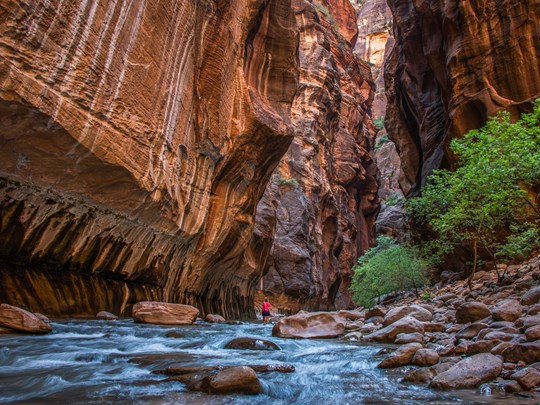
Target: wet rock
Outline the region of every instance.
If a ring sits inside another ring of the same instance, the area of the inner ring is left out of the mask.
[[[187,305],[149,301],[137,302],[133,307],[132,313],[134,321],[138,323],[162,324],[169,325],[180,325],[193,324],[197,318],[199,310],[191,306]]]
[[[345,340],[353,341],[357,341],[361,340],[363,335],[362,332],[352,332],[347,334],[342,338]]]
[[[536,325],[529,328],[525,331],[526,340],[530,342],[540,339],[540,325]]]
[[[523,389],[528,391],[533,389],[540,385],[540,372],[534,368],[530,367],[518,371],[511,376],[511,378],[517,381]]]
[[[165,334],[165,337],[172,338],[184,338],[186,335],[183,333],[182,333],[175,331],[170,331]]]
[[[415,318],[408,316],[400,319],[393,324],[389,325],[384,328],[374,332],[364,337],[364,339],[369,341],[390,342],[394,341],[398,334],[405,333],[417,333],[424,334],[424,327],[422,323]]]
[[[250,394],[257,394],[262,392],[262,387],[255,372],[252,368],[245,366],[241,366],[237,367],[232,367],[221,371],[208,381],[208,390],[210,393],[221,394],[237,393]]]
[[[403,345],[380,362],[377,367],[382,369],[399,367],[410,364],[413,357],[418,350],[422,349],[422,345],[419,343],[408,343],[410,344]]]
[[[429,349],[419,349],[414,355],[412,359],[412,364],[415,365],[424,367],[427,366],[433,366],[439,362],[439,354],[435,350]]]
[[[535,342],[520,343],[508,348],[502,352],[502,356],[504,357],[505,361],[514,362],[522,361],[526,364],[531,364],[540,361],[540,341],[533,341]]]
[[[490,316],[490,311],[488,307],[484,304],[479,302],[468,302],[463,304],[457,309],[456,314],[456,321],[459,323],[465,323],[478,321]]]
[[[401,333],[396,336],[395,343],[399,344],[416,343],[422,343],[423,341],[423,335],[420,333],[417,332],[413,333]]]
[[[450,369],[454,364],[450,363],[442,363],[431,367],[423,367],[409,372],[404,376],[403,381],[405,382],[424,383],[428,383],[437,375],[446,371]]]
[[[226,319],[219,315],[215,314],[208,314],[207,316],[206,314],[205,320],[206,322],[215,323],[222,323],[226,322]]]
[[[95,317],[100,320],[117,320],[118,318],[117,316],[109,312],[105,311],[101,311],[97,313]]]
[[[216,365],[212,366],[174,366],[164,369],[160,369],[152,371],[153,374],[171,375],[173,376],[190,374],[205,373],[215,371],[221,371],[235,366],[225,366]],[[289,373],[295,371],[295,366],[288,364],[279,363],[277,364],[269,364],[245,365],[257,372],[274,372]]]
[[[270,341],[262,339],[258,339],[246,337],[240,337],[232,340],[225,344],[224,348],[228,349],[245,350],[281,350],[281,348],[276,344]]]
[[[537,286],[532,288],[528,291],[522,296],[520,301],[522,305],[534,305],[539,303],[540,297],[540,286]]]
[[[50,322],[50,319],[46,316],[40,313],[34,313],[35,316],[39,319],[45,322]]]
[[[284,318],[274,325],[272,332],[272,336],[287,338],[332,338],[337,337],[343,334],[345,330],[343,323],[339,322],[329,313],[301,313],[296,315]]]
[[[6,304],[0,304],[0,325],[17,331],[31,333],[48,333],[52,331],[52,326],[40,319],[34,314],[17,307]]]
[[[474,323],[472,324],[467,326],[463,328],[456,334],[456,338],[459,339],[471,339],[476,336],[477,336],[480,331],[486,328],[488,328],[488,325],[483,323]]]
[[[523,307],[518,300],[512,299],[506,299],[501,301],[493,307],[492,306],[491,313],[494,321],[506,321],[513,322],[521,316],[523,311]]]
[[[459,362],[446,371],[436,376],[429,385],[430,387],[440,389],[474,388],[497,377],[501,372],[503,364],[502,360],[496,356],[488,353],[482,353],[464,359]]]
[[[402,306],[395,308],[391,309],[385,316],[383,322],[383,326],[387,326],[405,317],[405,316],[409,316],[419,320],[420,321],[428,322],[432,320],[432,313],[426,309],[418,305],[412,305],[408,306]]]
[[[17,332],[13,329],[1,326],[0,327],[0,334],[12,334]]]

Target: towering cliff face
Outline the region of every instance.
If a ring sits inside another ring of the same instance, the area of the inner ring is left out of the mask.
[[[375,215],[378,207],[377,196],[376,167],[369,153],[375,132],[368,114],[372,104],[373,91],[368,64],[355,57],[351,50],[357,35],[354,9],[348,1],[316,1],[294,0],[293,5],[300,36],[300,85],[293,104],[292,112],[295,138],[272,178],[258,207],[255,231],[246,258],[246,266],[259,269],[266,274],[260,285],[259,300],[264,294],[270,297],[273,306],[284,310],[342,308],[352,305],[348,289],[350,284],[350,270],[359,255],[373,243]]]
[[[401,184],[406,193],[414,192],[424,183],[427,175],[435,168],[453,164],[447,148],[449,140],[483,125],[488,117],[501,109],[507,109],[515,116],[529,109],[532,100],[540,96],[540,2],[533,0],[502,0],[496,1],[476,0],[459,2],[447,0],[425,1],[408,0],[404,1],[388,0],[394,16],[394,32],[396,44],[386,66],[387,95],[389,104],[386,119],[391,138],[396,142],[401,157],[404,174]]]
[[[254,213],[270,175],[291,143],[290,109],[297,86],[297,35],[290,0],[170,1],[101,2],[25,1],[4,1],[0,6],[0,208],[0,300],[55,315],[67,314],[90,315],[101,308],[128,315],[131,304],[141,298],[192,303],[205,312],[219,312],[227,316],[250,315],[254,282],[260,277],[253,268],[239,266],[252,231]]]

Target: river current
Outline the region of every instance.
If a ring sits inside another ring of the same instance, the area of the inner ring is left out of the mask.
[[[382,357],[379,352],[384,345],[347,342],[338,339],[320,340],[296,340],[271,337],[271,326],[258,323],[228,324],[205,324],[177,327],[137,324],[125,319],[111,322],[92,320],[64,320],[53,323],[53,333],[45,335],[0,335],[0,403],[5,404],[271,404],[457,404],[522,404],[539,402],[517,397],[500,398],[495,392],[490,396],[481,395],[476,391],[460,391],[440,392],[429,389],[425,386],[400,383],[404,371],[376,369]],[[295,365],[295,373],[258,373],[265,393],[254,396],[229,395],[221,396],[189,391],[181,382],[163,382],[166,376],[154,374],[150,371],[178,364],[186,366],[271,364],[284,363]],[[281,351],[253,351],[224,349],[224,344],[236,337],[253,337],[271,340],[281,347]],[[167,332],[176,332],[180,337],[166,337]]]

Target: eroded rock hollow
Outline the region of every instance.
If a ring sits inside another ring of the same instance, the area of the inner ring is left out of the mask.
[[[254,284],[260,277],[256,269],[240,265],[252,232],[255,210],[271,175],[292,141],[291,109],[298,82],[298,40],[291,0],[172,1],[94,2],[24,1],[0,4],[0,208],[0,301],[55,315],[92,315],[102,309],[129,316],[132,303],[144,299],[188,303],[206,312],[230,316],[251,316]]]

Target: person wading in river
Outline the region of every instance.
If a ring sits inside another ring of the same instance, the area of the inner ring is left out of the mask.
[[[270,308],[271,306],[268,300],[268,298],[265,298],[263,303],[262,305],[262,309],[263,323],[269,323],[270,312]]]

